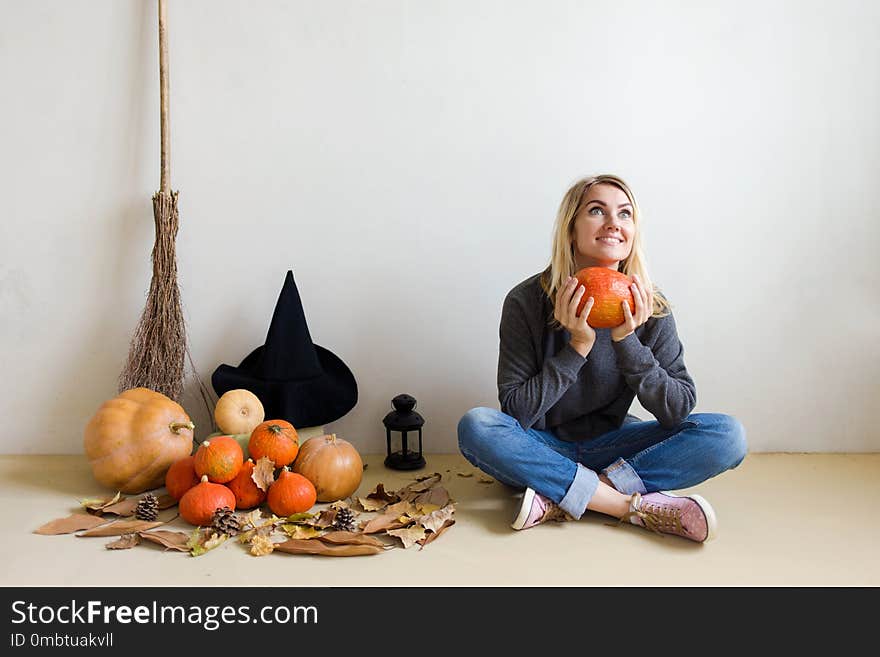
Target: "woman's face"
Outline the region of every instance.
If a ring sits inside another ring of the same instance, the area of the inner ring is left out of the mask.
[[[633,218],[633,208],[626,194],[614,184],[601,183],[590,186],[574,219],[572,241],[574,245],[574,254],[577,269],[593,266],[617,269],[619,262],[627,258],[631,251],[635,228]]]

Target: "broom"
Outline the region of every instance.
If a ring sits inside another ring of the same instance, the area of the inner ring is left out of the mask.
[[[136,387],[145,387],[161,393],[178,402],[181,397],[185,373],[185,356],[189,356],[189,361],[196,375],[203,400],[210,411],[209,393],[195,369],[187,344],[185,325],[177,280],[175,241],[179,226],[178,193],[170,190],[170,152],[168,119],[169,107],[168,47],[166,25],[167,13],[165,0],[158,0],[160,79],[161,168],[160,189],[152,198],[156,237],[152,253],[152,278],[145,307],[132,339],[127,361],[118,381],[119,392]],[[213,412],[208,415],[213,420]]]

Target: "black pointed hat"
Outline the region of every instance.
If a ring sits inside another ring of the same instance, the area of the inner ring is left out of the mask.
[[[324,425],[341,417],[354,407],[357,401],[357,385],[352,373],[339,357],[323,347],[313,344],[308,328],[293,273],[289,270],[275,308],[265,343],[248,354],[237,368],[223,363],[212,374],[212,385],[218,397],[230,390],[244,388],[255,394],[263,405],[266,419],[285,419],[298,428]]]

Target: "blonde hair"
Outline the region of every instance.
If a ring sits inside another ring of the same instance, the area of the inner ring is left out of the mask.
[[[603,174],[582,179],[571,186],[564,196],[557,213],[551,249],[550,263],[541,275],[540,281],[543,289],[555,307],[556,293],[563,285],[566,278],[576,272],[573,238],[574,234],[574,221],[588,191],[593,185],[602,183],[614,185],[624,192],[632,205],[632,216],[634,227],[634,235],[630,255],[618,265],[618,271],[628,276],[637,274],[643,283],[651,286],[654,295],[652,317],[660,317],[670,314],[670,304],[663,294],[654,286],[650,279],[643,250],[640,226],[641,216],[638,204],[634,195],[628,184],[616,175]]]

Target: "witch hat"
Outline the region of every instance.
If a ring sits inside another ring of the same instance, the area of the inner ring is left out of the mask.
[[[357,385],[352,373],[339,357],[323,347],[313,344],[308,328],[293,273],[289,270],[275,308],[265,343],[252,351],[236,368],[223,363],[212,373],[212,385],[218,397],[230,390],[244,388],[255,394],[262,402],[266,419],[285,419],[296,427],[320,426],[340,418],[355,406],[357,399]]]

